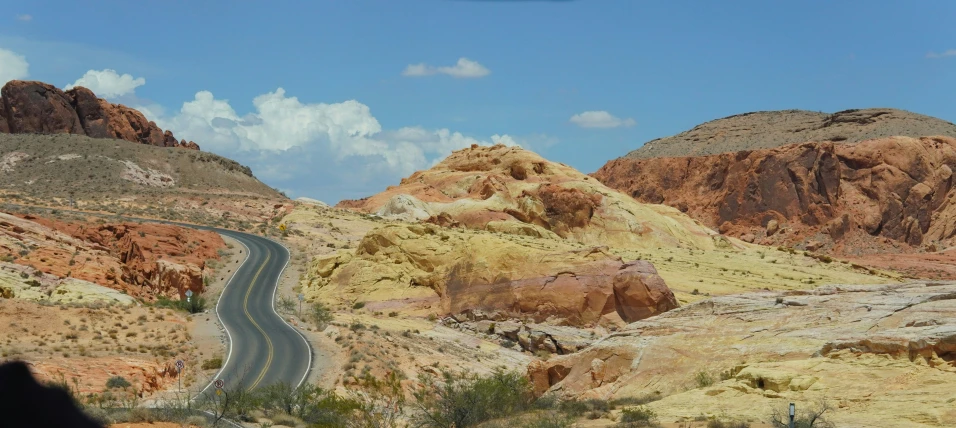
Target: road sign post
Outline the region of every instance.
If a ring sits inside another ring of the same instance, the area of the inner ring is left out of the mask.
[[[795,426],[795,404],[790,402],[789,407],[789,426],[790,428],[794,428]]]
[[[186,298],[187,296],[187,302],[188,304],[191,300],[191,296],[192,297],[194,293],[193,294],[192,290],[188,290],[185,293]]]
[[[300,294],[302,293],[298,294],[299,306],[299,312],[298,316],[301,321],[302,318],[301,314],[301,310],[302,302],[303,302],[305,298],[304,294]]]
[[[183,360],[177,360],[175,364],[176,364],[177,371],[177,375],[179,386],[179,392],[182,392],[182,372],[184,368],[185,365]]]

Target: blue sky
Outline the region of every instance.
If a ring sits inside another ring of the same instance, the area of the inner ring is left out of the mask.
[[[305,2],[123,2],[2,1],[0,20],[0,79],[24,77],[64,86],[96,81],[112,100],[143,109],[151,119],[209,150],[250,165],[260,179],[295,196],[309,196],[330,202],[372,194],[470,142],[519,144],[587,173],[654,138],[676,134],[701,122],[742,112],[795,108],[830,112],[849,108],[894,107],[956,121],[956,31],[952,24],[956,1],[735,2],[602,0],[546,1],[341,0]]]

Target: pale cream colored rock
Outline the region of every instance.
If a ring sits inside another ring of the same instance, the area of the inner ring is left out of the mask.
[[[824,398],[833,406],[830,417],[839,426],[896,426],[935,427],[956,425],[956,412],[947,400],[953,398],[951,385],[956,385],[956,284],[913,283],[882,286],[826,286],[807,292],[776,293],[768,292],[716,297],[628,325],[624,330],[606,336],[578,352],[528,366],[536,391],[569,396],[611,398],[642,397],[657,390],[665,397],[648,405],[666,423],[703,415],[736,417],[765,422],[772,408],[794,401],[802,408]],[[698,388],[694,380],[698,371],[709,372],[717,381],[712,387]],[[804,306],[777,305],[778,297]]]

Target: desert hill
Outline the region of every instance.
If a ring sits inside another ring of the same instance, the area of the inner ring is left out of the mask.
[[[204,223],[250,230],[291,209],[291,202],[283,195],[256,179],[249,168],[229,159],[199,150],[197,143],[177,140],[170,131],[163,131],[137,110],[104,101],[83,86],[63,91],[45,83],[30,81],[9,81],[0,92],[0,199],[17,204],[69,208],[71,196],[77,209]]]
[[[655,147],[676,147],[700,139],[687,153],[718,151],[733,148],[747,148],[741,151],[694,156],[652,157],[672,150],[642,149],[606,164],[592,175],[608,186],[628,194],[640,202],[671,205],[724,234],[760,244],[826,252],[872,266],[895,269],[919,278],[955,278],[952,266],[956,253],[942,252],[929,256],[907,254],[942,251],[952,246],[956,228],[952,172],[956,165],[956,138],[951,137],[956,127],[943,121],[900,111],[871,109],[840,113],[828,119],[829,126],[797,132],[782,131],[799,125],[797,118],[813,116],[805,112],[770,112],[738,116],[697,126],[672,146],[659,144]],[[812,138],[839,128],[842,142],[814,140],[779,146],[783,134],[798,138]],[[745,131],[731,133],[726,130],[736,120],[749,120]],[[881,136],[888,132],[906,135],[935,132],[929,136]],[[880,254],[898,254],[902,257],[886,258]],[[767,119],[779,117],[779,123]],[[708,147],[706,141],[717,142]]]
[[[171,130],[164,131],[137,110],[99,98],[87,88],[77,87],[64,91],[43,82],[14,80],[6,83],[0,90],[0,133],[29,134],[77,134],[97,138],[110,138],[163,147],[178,147],[196,150],[200,149],[196,142],[177,141]]]
[[[902,110],[886,108],[871,108],[846,110],[831,114],[802,110],[765,111],[740,114],[707,122],[674,136],[652,140],[624,156],[629,159],[664,157],[700,156],[748,150],[768,149],[796,143],[829,141],[847,143],[855,143],[871,139],[899,136],[919,137],[924,136],[943,136],[956,137],[956,125],[940,119]]]
[[[429,170],[416,172],[399,184],[366,199],[341,202],[337,208],[300,205],[283,220],[293,234],[338,234],[343,231],[326,219],[342,216],[343,208],[365,216],[346,249],[335,252],[318,248],[302,284],[307,298],[330,302],[362,303],[381,311],[399,310],[419,314],[460,314],[478,311],[493,319],[517,318],[580,325],[627,322],[642,318],[676,306],[668,294],[674,292],[677,303],[701,300],[709,293],[725,294],[771,287],[778,289],[804,288],[820,283],[891,283],[894,278],[872,270],[802,254],[780,251],[725,238],[672,207],[638,202],[565,165],[551,162],[525,149],[501,146],[460,149]],[[621,305],[635,307],[640,316],[628,314]],[[651,290],[646,297],[635,294],[641,289]],[[635,275],[619,275],[632,269]],[[631,269],[638,262],[648,265]]]
[[[275,214],[276,206],[282,207],[290,202],[283,195],[256,179],[248,168],[233,161],[208,152],[154,146],[113,139],[95,139],[82,135],[0,134],[0,199],[19,204],[59,207],[68,207],[71,193],[77,208],[139,216],[186,220],[203,223],[238,226],[237,222],[259,222],[268,220]]]
[[[381,193],[364,199],[342,201],[337,206],[385,217],[427,222],[447,226],[538,237],[566,239],[589,245],[611,245],[635,248],[680,247],[704,249],[727,243],[715,239],[715,233],[674,209],[664,206],[639,203],[566,165],[548,161],[529,150],[501,145],[485,147],[475,145],[455,152],[429,170],[417,172]]]

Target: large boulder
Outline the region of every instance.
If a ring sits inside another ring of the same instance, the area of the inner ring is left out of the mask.
[[[51,85],[36,81],[19,81],[15,80],[9,82],[0,89],[0,96],[4,101],[8,122],[9,131],[15,133],[34,133],[55,134],[59,133],[84,134],[80,120],[71,104],[71,99],[61,90]]]
[[[42,82],[13,80],[7,83],[0,91],[0,133],[65,133],[86,135],[93,138],[112,138],[163,147],[177,147],[199,150],[199,146],[192,142],[179,144],[171,131],[164,131],[138,111],[120,104],[113,104],[99,98],[87,88],[76,87],[64,92],[51,85]]]

